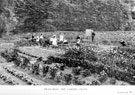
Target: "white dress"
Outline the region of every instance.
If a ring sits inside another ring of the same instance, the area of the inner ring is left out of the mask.
[[[40,36],[40,39],[43,39],[43,36]]]
[[[36,41],[38,42],[40,39],[39,35],[38,37],[37,35]]]
[[[53,38],[52,45],[57,46],[57,38]]]
[[[79,38],[77,41],[77,44],[80,44],[81,40]]]

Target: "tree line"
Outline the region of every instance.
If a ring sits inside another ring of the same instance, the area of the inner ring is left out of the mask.
[[[129,20],[130,14],[128,9],[118,0],[0,0],[0,33],[4,32],[12,32],[16,33],[21,32],[36,32],[43,31],[41,32],[50,31],[62,30],[65,31],[84,31],[85,29],[90,28],[96,31],[110,31],[127,30],[131,30],[131,24]]]

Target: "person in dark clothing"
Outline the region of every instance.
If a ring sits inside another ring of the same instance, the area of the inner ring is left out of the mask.
[[[34,34],[32,34],[32,40],[34,40]]]
[[[81,37],[78,35],[76,39],[76,46],[79,47],[80,47]]]
[[[94,31],[93,30],[91,34],[92,42],[94,42],[95,35],[96,35]]]
[[[76,39],[78,39],[76,40],[80,39],[82,38],[78,35]]]
[[[119,43],[123,46],[126,46],[126,42],[123,40],[122,39]]]
[[[31,39],[31,40],[34,44],[36,41],[34,34],[32,34]]]

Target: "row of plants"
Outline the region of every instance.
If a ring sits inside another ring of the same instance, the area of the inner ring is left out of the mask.
[[[84,81],[78,77],[79,78],[75,78],[78,76],[76,75],[82,75],[80,76],[87,77],[91,75],[91,74],[90,70],[86,69],[86,70],[81,69],[81,70],[77,67],[76,67],[72,69],[71,68],[72,72],[71,74],[69,73],[64,73],[66,65],[66,64],[61,63],[63,62],[53,63],[53,61],[49,60],[42,60],[44,61],[43,72],[43,76],[47,78],[55,80],[57,82],[65,82],[65,84],[66,84],[70,85],[68,84],[82,85],[86,84],[86,85],[90,84],[88,85],[95,85],[95,83],[101,84],[97,82],[93,83],[88,82]],[[16,76],[20,78],[23,76]],[[17,63],[16,66],[18,66]],[[14,74],[12,71],[13,75],[14,75]],[[20,56],[19,54],[18,57]],[[25,52],[24,54],[26,54]],[[15,62],[14,60],[13,62]],[[19,59],[18,60],[19,62]]]
[[[44,60],[45,65],[49,66],[47,70],[47,68],[44,68],[45,75],[49,74],[50,78],[52,79],[56,79],[56,81],[60,81],[61,82],[62,80],[66,81],[67,84],[69,84],[68,80],[72,81],[75,79],[78,81],[81,83],[79,84],[84,84],[87,82],[81,81],[78,80],[82,80],[78,77],[78,78],[74,78],[77,77],[79,75],[83,76],[84,77],[88,77],[92,75],[90,74],[96,74],[102,75],[98,77],[99,82],[103,83],[104,82],[109,78],[107,77],[115,78],[118,80],[124,81],[129,83],[131,84],[135,84],[135,73],[133,61],[133,58],[128,57],[130,56],[125,56],[126,52],[125,54],[124,49],[121,53],[120,48],[114,48],[113,50],[100,52],[97,53],[97,52],[90,50],[87,52],[88,49],[81,49],[79,52],[79,49],[74,49],[73,47],[73,50],[71,50],[67,51],[64,55],[58,57],[50,56],[49,55],[48,60]],[[65,70],[65,66],[71,67],[72,68],[72,72],[73,74],[68,74],[68,77],[63,77],[66,76],[62,74],[58,75],[56,74],[60,71],[64,71]],[[58,64],[55,69],[51,67],[52,62],[53,63],[58,63]],[[105,74],[103,75],[99,73],[104,72]],[[95,60],[93,60],[93,56],[97,59]],[[84,55],[84,59],[83,57],[82,55]],[[89,53],[92,52],[91,54]],[[92,83],[87,83],[90,84]],[[92,55],[93,53],[94,55]],[[72,77],[70,76],[72,75]],[[81,68],[78,68],[79,67]]]
[[[81,67],[84,69],[82,70],[88,69],[93,73],[98,73],[98,74],[103,70],[104,66],[102,63],[95,62],[91,62],[88,60],[82,60],[76,59],[78,60],[74,59],[67,58],[63,57],[65,58],[59,57],[57,57],[51,56],[47,58],[49,59],[45,62],[52,63],[52,62],[57,63],[64,64],[69,67]]]
[[[52,66],[52,61],[51,63],[47,61],[45,61],[45,63],[43,67],[43,71],[42,69],[43,72],[43,76],[50,79],[57,80],[55,81],[60,82],[65,81],[66,84],[71,84],[71,80],[72,80],[71,76],[73,75],[69,74],[65,74],[61,73],[63,74],[58,74],[60,70],[64,70],[65,66],[61,64],[57,64],[54,66]],[[33,80],[28,78],[29,77],[24,74],[25,73],[20,73],[15,70],[12,69],[7,67],[3,67],[5,70],[14,76],[16,76],[16,77],[30,85],[34,85]],[[3,57],[7,59],[9,59],[9,55],[10,56],[10,59],[14,59],[12,58],[15,57],[10,55],[11,53],[10,54],[7,50],[6,52],[2,52]],[[16,56],[16,60],[19,62],[22,60],[18,59],[17,58],[17,57],[21,56],[17,53],[18,56]],[[13,60],[9,60],[11,61],[9,62],[14,62],[16,66],[20,66],[16,64],[17,62]],[[27,54],[20,51],[17,51],[22,53],[25,54]]]
[[[18,55],[16,51],[14,50],[9,51],[11,50],[6,50],[4,51],[3,51],[0,53],[2,57],[6,59],[8,61],[6,62],[11,62],[15,60],[16,59]]]
[[[80,49],[76,48],[69,48],[67,52],[63,55],[61,56],[64,57],[72,59],[76,59],[77,61],[77,59],[82,60],[97,61],[96,52],[95,52],[92,50],[88,48],[78,48]]]
[[[19,72],[15,70],[8,67],[3,67],[6,71],[16,77],[25,82],[29,85],[40,85],[38,84],[37,83],[32,80],[34,79],[29,78],[26,74],[22,73]]]
[[[1,71],[0,72],[0,79],[1,79],[6,83],[10,85],[19,85],[19,83],[14,80],[9,76],[5,74]]]

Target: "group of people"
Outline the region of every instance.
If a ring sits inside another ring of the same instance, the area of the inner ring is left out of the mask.
[[[59,39],[58,39],[56,35],[52,35],[54,36],[50,38],[50,41],[52,45],[57,46],[59,45],[57,44],[68,44],[68,42],[65,38],[63,34],[60,34]]]
[[[38,46],[43,46],[44,47],[52,45],[53,46],[57,46],[61,44],[68,44],[67,38],[66,40],[65,38],[65,34],[64,33],[60,33],[59,37],[55,35],[51,36],[53,37],[48,38],[46,37],[42,34],[38,35],[40,36],[34,36],[32,33],[32,36],[30,40],[33,42],[37,43]],[[80,46],[81,40],[81,38],[79,34],[76,38],[76,46]],[[91,36],[91,41],[94,42],[95,35],[96,35],[94,31],[92,31]]]
[[[65,38],[63,34],[61,33],[59,36],[59,40],[56,35],[51,36],[53,37],[47,38],[42,34],[39,36],[34,36],[32,33],[32,36],[30,40],[33,42],[36,42],[38,44],[36,45],[43,46],[50,46],[48,45],[58,46],[60,44],[68,44],[68,42]]]

